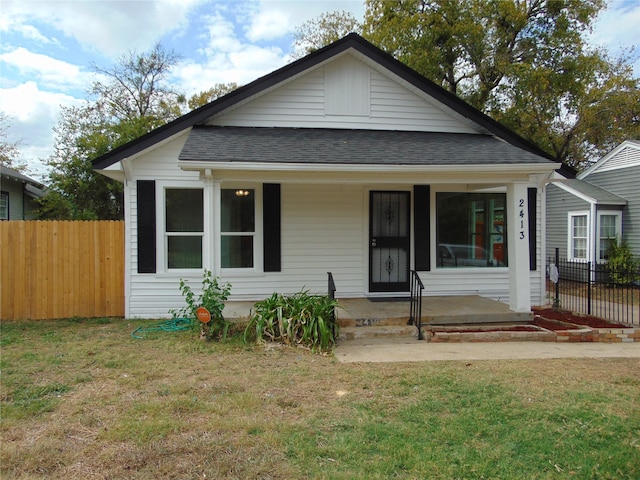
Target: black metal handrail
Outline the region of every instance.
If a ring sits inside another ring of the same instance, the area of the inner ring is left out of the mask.
[[[422,331],[422,298],[424,286],[416,270],[411,270],[410,307],[410,313],[409,324],[417,326],[418,332],[418,340],[422,340],[424,339]]]
[[[336,288],[332,273],[331,272],[327,272],[328,278],[328,296],[331,300],[335,299],[335,294]]]
[[[335,296],[336,288],[332,273],[327,271],[328,279],[328,296],[331,300],[335,300]],[[336,318],[335,305],[332,310],[331,317],[333,327],[334,337],[336,332],[335,328],[336,324]]]

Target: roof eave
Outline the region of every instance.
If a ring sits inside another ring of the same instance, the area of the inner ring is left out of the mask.
[[[390,164],[346,164],[304,163],[284,162],[280,163],[264,162],[228,161],[204,161],[180,160],[179,165],[182,170],[189,171],[215,170],[220,171],[228,170],[241,171],[290,171],[303,173],[308,172],[360,172],[383,173],[389,172],[402,173],[457,173],[461,172],[468,173],[487,173],[491,174],[502,173],[552,174],[559,165],[555,163],[499,164],[480,164],[476,165],[464,164],[436,165]],[[505,167],[508,167],[508,172],[505,172]]]

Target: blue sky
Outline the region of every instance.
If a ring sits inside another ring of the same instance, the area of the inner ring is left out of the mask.
[[[296,27],[324,12],[345,9],[361,19],[365,10],[361,0],[82,0],[64,1],[0,0],[0,109],[10,117],[9,141],[19,143],[22,160],[28,163],[32,176],[42,178],[46,171],[41,161],[51,154],[54,140],[52,128],[56,125],[61,105],[68,106],[81,104],[90,85],[96,78],[91,68],[92,64],[109,67],[128,51],[146,52],[158,41],[168,50],[173,50],[182,57],[170,80],[177,88],[189,96],[219,83],[235,82],[245,84],[286,64],[291,60],[293,32]],[[640,47],[640,0],[612,0],[590,37],[591,44],[607,48],[614,55],[619,54],[621,48]],[[640,61],[635,51],[635,75],[640,77]]]

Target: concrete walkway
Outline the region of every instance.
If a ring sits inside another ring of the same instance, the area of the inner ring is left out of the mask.
[[[464,361],[520,359],[588,358],[640,358],[640,343],[567,343],[545,342],[491,342],[469,343],[432,343],[408,339],[368,339],[364,341],[351,341],[339,343],[334,352],[336,359],[343,363],[365,362],[369,363],[434,361],[453,360]]]

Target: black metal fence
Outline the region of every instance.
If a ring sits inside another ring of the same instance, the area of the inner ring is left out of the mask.
[[[630,325],[640,325],[640,271],[621,270],[610,268],[606,263],[586,262],[580,262],[559,258],[557,251],[556,256],[548,258],[547,267],[547,294],[554,306],[575,312],[589,315],[615,322]]]

